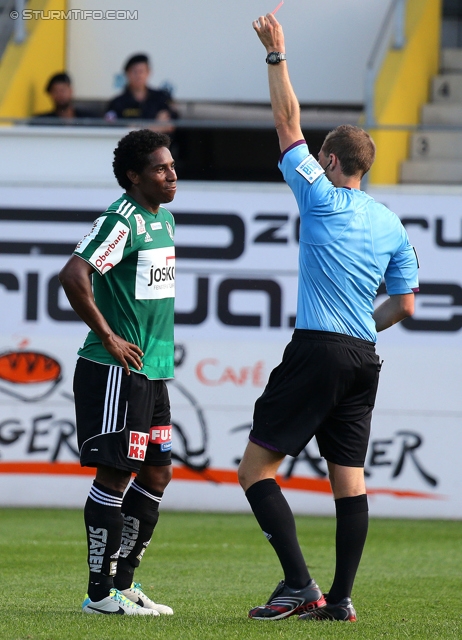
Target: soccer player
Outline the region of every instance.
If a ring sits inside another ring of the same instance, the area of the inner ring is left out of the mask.
[[[271,101],[281,152],[279,166],[297,201],[301,215],[298,300],[296,326],[292,339],[284,352],[281,364],[273,370],[262,396],[256,401],[252,428],[248,444],[239,468],[239,479],[258,523],[277,554],[285,576],[266,603],[251,610],[248,617],[259,620],[276,620],[300,613],[303,620],[357,620],[350,595],[366,538],[368,525],[368,504],[364,479],[364,465],[381,363],[375,352],[376,334],[412,314],[414,310],[414,292],[418,290],[417,258],[398,217],[359,189],[361,178],[371,167],[375,154],[374,143],[366,132],[354,126],[340,126],[327,135],[317,160],[310,154],[301,130],[299,105],[289,79],[282,26],[271,13],[254,21],[253,26],[266,50]],[[285,455],[297,456],[314,436],[327,463],[337,516],[335,577],[328,593],[324,595],[309,573],[298,542],[293,514],[274,478]],[[377,290],[384,276],[389,298],[374,311],[373,305]]]
[[[82,606],[85,613],[144,615],[173,614],[171,607],[154,603],[132,579],[148,546],[159,516],[158,510],[166,487],[171,479],[171,424],[169,399],[165,380],[174,376],[174,345],[173,340],[175,272],[174,221],[172,214],[160,205],[173,200],[176,190],[175,164],[169,149],[170,138],[165,134],[143,130],[132,132],[120,140],[114,152],[113,166],[115,177],[125,193],[95,221],[89,234],[84,237],[58,276],[73,308],[90,329],[77,360],[74,381],[77,430],[81,466],[96,467],[96,474],[84,510],[87,537],[89,574],[88,595]],[[126,491],[132,472],[137,476]]]

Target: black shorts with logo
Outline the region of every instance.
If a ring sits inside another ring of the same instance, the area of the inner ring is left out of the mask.
[[[296,457],[315,435],[321,455],[328,461],[344,466],[363,467],[365,460],[370,432],[371,416],[375,401],[381,365],[374,343],[337,333],[296,329],[290,342],[285,349],[282,361],[272,372],[262,396],[256,401],[252,429],[248,439],[261,446]]]
[[[82,358],[78,358],[74,378],[74,389],[78,442],[81,466],[93,467],[103,465],[131,472],[138,472],[143,463],[153,466],[165,466],[171,464],[172,431],[169,399],[167,387],[164,380],[150,380],[145,376],[131,371],[129,377],[121,366],[105,365]]]

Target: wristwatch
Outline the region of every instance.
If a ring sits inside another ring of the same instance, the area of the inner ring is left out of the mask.
[[[286,60],[286,53],[276,52],[273,51],[268,54],[266,58],[266,63],[272,65],[279,64],[281,61]]]

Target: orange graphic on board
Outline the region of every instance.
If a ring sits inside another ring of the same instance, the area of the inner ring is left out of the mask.
[[[9,382],[26,384],[42,382],[55,381],[61,376],[61,366],[55,359],[42,353],[27,351],[18,351],[16,352],[7,352],[0,355],[0,378]]]
[[[40,352],[30,351],[8,351],[0,355],[0,391],[25,402],[38,401],[49,395],[60,381],[62,369],[58,361],[52,357]]]
[[[82,467],[76,462],[0,462],[0,474],[39,474],[62,475],[94,475],[94,468]],[[219,469],[209,468],[202,471],[191,470],[184,466],[173,466],[173,479],[177,480],[213,483],[217,485],[224,484],[238,485],[237,470]],[[282,476],[276,476],[276,480],[282,488],[314,493],[331,494],[330,482],[326,479],[303,477],[286,478]],[[426,492],[385,488],[368,488],[368,494],[372,496],[377,495],[386,495],[396,498],[440,500],[447,499],[447,496]]]

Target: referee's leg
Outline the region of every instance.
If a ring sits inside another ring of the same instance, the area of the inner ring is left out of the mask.
[[[284,454],[260,446],[252,442],[248,442],[245,452],[239,466],[238,473],[239,481],[245,493],[253,485],[258,482],[267,479],[274,479],[281,463],[285,456]]]
[[[346,597],[350,597],[354,581],[361,558],[368,531],[368,506],[364,476],[364,468],[342,466],[328,461],[329,476],[335,501],[337,522],[336,535],[336,567],[334,579],[330,590],[326,597],[327,602],[334,604],[338,603]]]
[[[297,539],[295,522],[292,512],[275,479],[277,471],[285,455],[279,452],[267,449],[249,441],[238,471],[239,481],[245,493],[254,514],[262,530],[277,554],[284,572],[284,581],[287,586],[293,589],[302,589],[306,587],[311,579]]]

